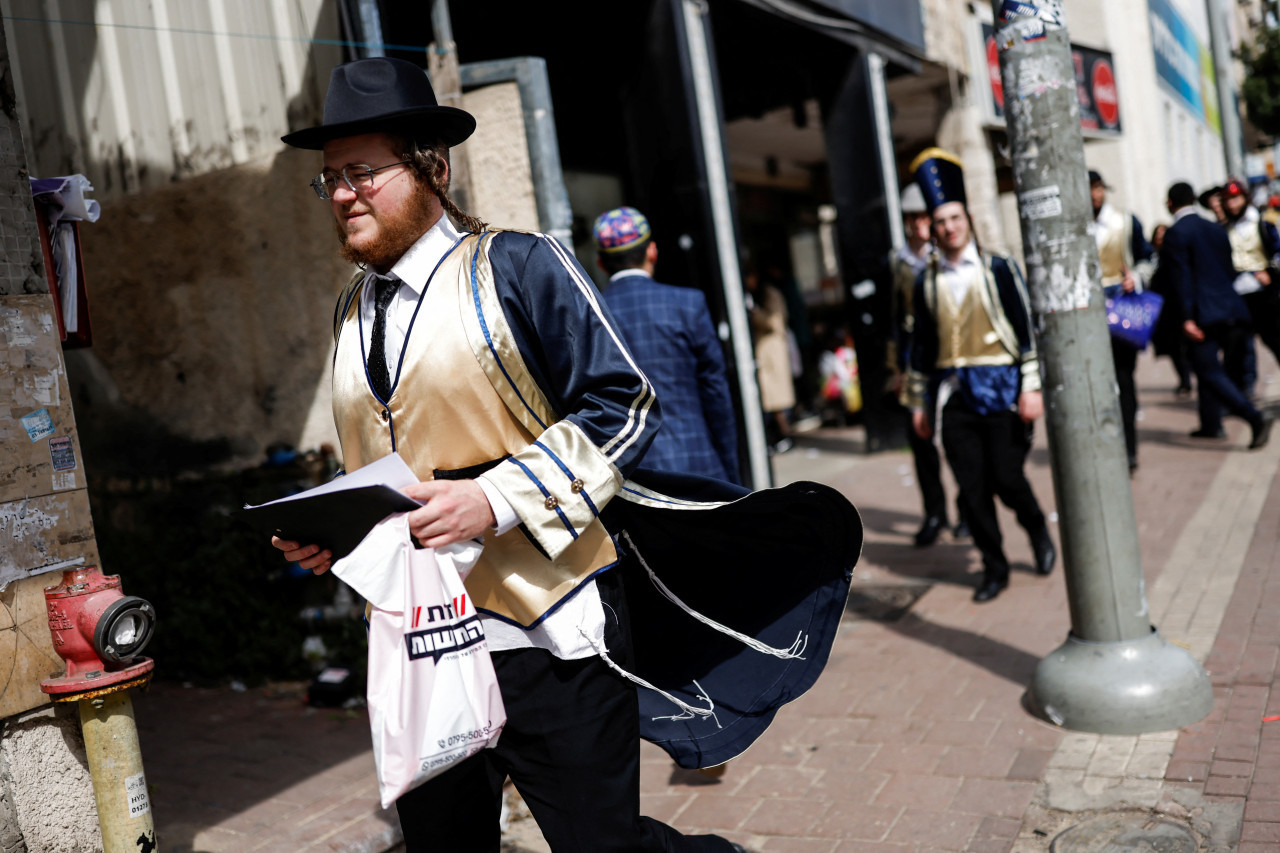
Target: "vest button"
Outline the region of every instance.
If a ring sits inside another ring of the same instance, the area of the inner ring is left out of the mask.
[[[389,421],[390,415],[388,409],[384,408],[381,412],[381,419],[385,422]]]
[[[548,496],[544,504],[546,509],[550,511],[556,509],[558,505],[558,499],[554,496]]]
[[[571,484],[571,489],[574,494],[581,493],[585,487],[585,483],[580,479],[574,479]]]

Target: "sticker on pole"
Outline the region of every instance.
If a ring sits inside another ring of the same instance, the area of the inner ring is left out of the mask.
[[[1027,219],[1036,220],[1045,219],[1060,216],[1063,211],[1060,189],[1056,184],[1018,194],[1019,208],[1022,213]]]
[[[129,814],[130,818],[142,816],[150,811],[149,801],[144,772],[125,778],[125,787],[126,797],[129,807]]]
[[[1033,18],[1022,18],[1003,26],[995,35],[998,50],[1002,52],[1011,49],[1020,43],[1032,42],[1045,39],[1047,34],[1044,22]]]
[[[1001,21],[1010,22],[1020,19],[1033,19],[1041,21],[1044,26],[1057,29],[1062,26],[1062,12],[1061,3],[1056,0],[1037,0],[1037,2],[1025,2],[1025,0],[1004,0],[1001,9]]]

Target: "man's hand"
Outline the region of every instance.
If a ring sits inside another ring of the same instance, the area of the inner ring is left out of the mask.
[[[918,436],[922,439],[929,440],[932,436],[932,429],[927,416],[925,412],[917,410],[912,412],[912,420],[913,428]]]
[[[1268,270],[1259,270],[1254,273],[1255,278],[1261,286],[1269,286],[1271,283],[1271,277]]]
[[[1018,398],[1018,415],[1026,423],[1032,423],[1043,414],[1043,399],[1041,391],[1023,391]]]
[[[302,568],[310,570],[317,575],[321,575],[331,567],[332,552],[321,548],[317,545],[303,545],[297,542],[285,540],[272,536],[272,545],[283,552],[285,559],[291,562],[297,562]]]
[[[1189,319],[1184,322],[1183,330],[1187,338],[1196,343],[1205,341],[1205,335],[1198,325],[1192,320]]]
[[[1134,292],[1136,288],[1137,280],[1134,274],[1131,270],[1126,270],[1122,282],[1122,288],[1125,293],[1130,293]]]
[[[438,480],[413,484],[401,490],[408,496],[426,504],[408,514],[410,532],[423,546],[434,548],[474,538],[497,525],[493,510],[479,484],[473,480]]]

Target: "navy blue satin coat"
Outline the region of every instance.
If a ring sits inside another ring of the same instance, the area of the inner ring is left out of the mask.
[[[653,390],[624,345],[596,291],[581,284],[587,275],[565,249],[546,235],[499,231],[486,249],[499,303],[527,370],[559,419],[571,422],[607,453],[625,481],[617,494],[593,504],[624,555],[619,564],[628,600],[634,673],[696,707],[714,703],[715,716],[673,720],[680,710],[654,690],[640,689],[641,736],[665,748],[683,768],[720,764],[745,750],[766,728],[779,708],[812,686],[828,659],[845,607],[853,568],[861,552],[863,530],[857,511],[838,491],[819,484],[803,483],[753,493],[718,480],[642,470],[637,468],[660,422],[659,406],[647,399]],[[788,660],[768,656],[702,624],[656,591],[641,560],[690,608],[772,647],[788,648],[801,636],[808,640],[802,655]],[[501,352],[493,352],[502,380],[510,380]],[[473,261],[473,277],[484,266]]]

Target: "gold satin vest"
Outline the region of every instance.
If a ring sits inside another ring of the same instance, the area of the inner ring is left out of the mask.
[[[1234,227],[1229,230],[1233,264],[1237,272],[1255,272],[1263,270],[1269,267],[1257,220],[1245,227],[1239,228]]]
[[[935,312],[939,341],[937,367],[942,369],[984,365],[1011,365],[1016,361],[1003,344],[983,304],[981,296],[982,283],[978,281],[972,283],[961,301],[957,303],[950,287],[939,279],[935,286],[936,307]],[[986,265],[980,270],[974,270],[975,274],[982,275]]]
[[[346,469],[350,472],[393,451],[391,427],[395,426],[396,449],[421,481],[433,480],[436,472],[466,468],[497,460],[528,447],[536,437],[517,420],[494,389],[467,338],[461,317],[471,298],[468,264],[479,238],[469,236],[443,261],[426,290],[404,345],[403,370],[387,407],[389,419],[368,385],[362,355],[358,294],[351,299],[343,318],[333,365],[333,409]],[[476,606],[529,628],[594,574],[616,562],[615,546],[598,518],[555,560],[548,559],[518,527],[500,536],[485,535],[483,553],[464,583]]]
[[[1094,224],[1101,267],[1103,287],[1122,283],[1126,270],[1129,266],[1128,257],[1129,248],[1128,243],[1131,238],[1130,228],[1126,225],[1129,221],[1125,216],[1112,209],[1108,221],[1103,222],[1101,218]]]

